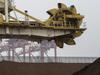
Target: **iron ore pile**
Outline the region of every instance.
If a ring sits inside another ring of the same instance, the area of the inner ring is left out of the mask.
[[[16,62],[4,61],[0,62],[0,75],[100,75],[100,58],[98,59],[93,63],[90,64],[86,63],[88,64],[82,63],[22,63]]]
[[[0,75],[72,75],[72,73],[77,71],[81,69],[80,68],[82,69],[83,67],[87,65],[88,64],[81,64],[67,63],[69,64],[63,63],[20,63],[16,62],[2,61],[0,64]]]
[[[95,62],[88,65],[79,71],[73,74],[74,75],[100,75],[100,58],[98,58]]]

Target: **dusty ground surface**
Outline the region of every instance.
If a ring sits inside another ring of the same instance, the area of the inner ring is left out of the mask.
[[[86,67],[75,73],[72,75],[100,75],[100,59],[99,57],[96,61],[86,66]]]
[[[73,63],[75,64],[71,63],[70,64],[66,63],[68,64],[64,63],[29,63],[31,64],[27,63],[19,63],[13,62],[3,61],[1,62],[0,63],[0,75],[72,75],[72,73],[76,72],[83,68],[83,67],[87,65],[88,64],[77,64]]]

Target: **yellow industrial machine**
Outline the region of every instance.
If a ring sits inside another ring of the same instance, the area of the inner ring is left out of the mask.
[[[58,9],[52,9],[46,12],[50,15],[50,18],[45,22],[47,26],[48,25],[52,27],[53,26],[54,27],[55,26],[57,28],[63,28],[61,29],[66,28],[64,29],[69,28],[80,28],[80,26],[84,17],[84,16],[81,15],[77,13],[77,11],[74,5],[73,5],[69,7],[68,7],[65,5],[61,3],[58,3]]]
[[[4,14],[5,16],[4,9],[1,9],[5,7],[0,8],[0,26],[2,25],[15,26],[13,25],[22,26],[26,26],[34,28],[38,28],[42,29],[43,28],[47,30],[47,29],[50,30],[50,29],[55,32],[55,31],[59,33],[61,32],[59,31],[61,31],[65,32],[65,34],[59,35],[57,37],[55,33],[54,36],[50,37],[46,36],[45,38],[45,36],[41,36],[41,35],[38,37],[42,37],[38,39],[36,36],[36,40],[37,38],[40,42],[40,39],[53,40],[55,40],[57,46],[61,48],[63,48],[63,44],[65,43],[69,45],[75,45],[75,41],[74,40],[75,38],[80,36],[86,28],[80,28],[80,27],[82,23],[82,19],[83,21],[84,16],[83,16],[78,13],[77,12],[77,11],[74,5],[73,5],[69,7],[68,8],[65,4],[61,3],[58,3],[58,8],[55,8],[48,11],[47,12],[50,16],[46,21],[42,21],[28,14],[27,15],[27,11],[24,12],[20,10],[15,7],[11,6],[13,7],[9,6],[8,11],[9,9],[9,13],[13,11],[19,12],[21,14],[25,16],[26,16],[26,18],[34,20],[32,21],[27,20],[25,21],[21,21],[16,18],[9,15],[9,18],[14,19],[12,20],[9,19],[9,22],[6,23],[4,18],[3,17]],[[1,5],[0,3],[1,6],[4,0],[0,0]],[[66,34],[66,32],[67,30],[68,34]]]

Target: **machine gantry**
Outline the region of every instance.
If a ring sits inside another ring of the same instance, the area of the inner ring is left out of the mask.
[[[73,5],[69,7],[62,3],[58,3],[58,8],[54,8],[46,12],[51,16],[45,21],[42,21],[28,14],[28,11],[26,11],[24,12],[18,9],[12,4],[11,0],[0,0],[0,38],[18,38],[30,40],[40,42],[43,40],[49,40],[47,41],[55,40],[56,45],[61,48],[63,48],[64,43],[68,44],[69,45],[74,45],[76,44],[74,40],[75,38],[81,36],[79,35],[83,34],[84,30],[86,30],[86,28],[81,28],[81,26],[84,16],[80,15],[77,11],[74,5]],[[11,15],[9,14],[12,12],[17,12],[25,16],[25,20],[23,21],[19,20],[18,18],[14,17]]]

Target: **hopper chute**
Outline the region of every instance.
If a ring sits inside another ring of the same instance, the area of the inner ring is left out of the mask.
[[[69,10],[70,8],[70,12],[71,11],[75,14],[77,14],[77,11],[74,5],[70,6]]]
[[[55,41],[56,45],[60,48],[63,48],[64,44],[63,40],[59,39],[56,39]]]
[[[48,10],[47,13],[51,16],[55,15],[58,11],[57,9],[50,9],[52,10]]]
[[[75,43],[74,39],[71,38],[67,38],[64,42],[65,44],[70,45],[75,45],[77,43]]]
[[[67,6],[66,5],[62,3],[58,3],[58,8],[61,9],[67,9]]]

